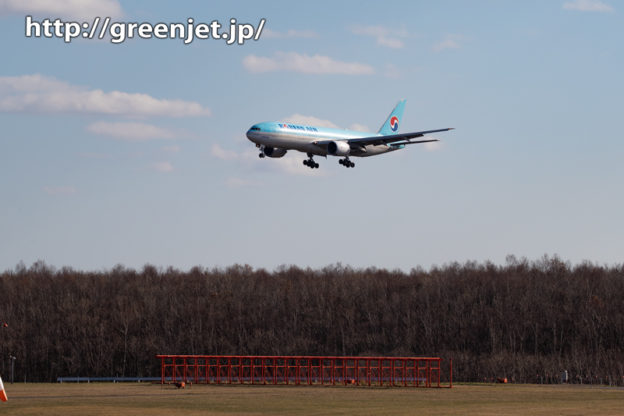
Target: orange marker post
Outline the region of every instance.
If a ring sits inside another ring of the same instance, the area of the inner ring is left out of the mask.
[[[4,402],[5,402],[8,400],[4,387],[2,380],[0,377],[0,400]]]

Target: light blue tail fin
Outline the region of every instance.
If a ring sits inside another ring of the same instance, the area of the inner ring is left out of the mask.
[[[402,122],[402,118],[406,100],[401,100],[395,107],[377,133],[384,135],[390,135],[398,133],[400,123]]]

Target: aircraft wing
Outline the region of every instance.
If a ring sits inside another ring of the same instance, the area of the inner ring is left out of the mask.
[[[413,141],[409,140],[404,142],[394,142],[389,144],[389,146],[394,147],[398,147],[410,144],[417,144],[422,143],[435,142],[440,141],[437,139],[430,139],[426,140],[421,140]]]
[[[405,142],[399,144],[412,144],[438,141],[437,139],[427,140],[413,141],[410,139],[421,137],[427,134],[452,130],[454,128],[446,128],[444,129],[431,130],[398,134],[375,136],[344,140],[351,145],[360,146],[373,145],[390,144],[404,140]],[[330,140],[315,141],[314,144],[321,146],[325,146],[331,142]]]

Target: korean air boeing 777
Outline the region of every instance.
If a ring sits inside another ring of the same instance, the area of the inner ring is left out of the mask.
[[[314,169],[319,167],[312,157],[316,155],[325,157],[329,155],[343,157],[338,161],[343,166],[352,168],[356,165],[349,159],[350,156],[359,157],[372,156],[401,149],[410,144],[434,142],[438,139],[414,140],[427,134],[452,130],[451,128],[405,133],[398,133],[399,127],[402,117],[406,100],[399,102],[376,134],[331,128],[317,127],[281,122],[265,122],[253,125],[246,133],[248,139],[256,144],[260,151],[259,157],[279,158],[285,155],[289,149],[307,153],[308,159],[302,161],[304,165]]]

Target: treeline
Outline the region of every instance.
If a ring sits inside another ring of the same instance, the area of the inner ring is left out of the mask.
[[[571,381],[615,383],[622,384],[624,375],[624,266],[600,266],[589,263],[572,266],[554,257],[531,261],[510,257],[503,267],[489,263],[454,263],[425,270],[416,268],[407,273],[398,270],[358,269],[336,265],[317,270],[284,266],[272,272],[238,265],[222,269],[193,268],[188,271],[158,269],[147,264],[140,272],[120,266],[104,272],[85,272],[64,268],[56,270],[39,261],[28,268],[22,265],[0,274],[0,322],[8,324],[0,327],[0,372],[7,379],[9,372],[9,355],[15,355],[15,380],[54,381],[60,376],[159,376],[159,364],[154,354],[358,355],[435,356],[454,359],[454,379],[473,382],[500,376],[518,382],[543,382],[557,379],[562,370],[568,370]]]

